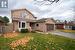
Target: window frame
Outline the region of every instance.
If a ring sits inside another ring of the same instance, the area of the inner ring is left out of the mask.
[[[36,24],[37,28],[39,25],[40,24]]]
[[[22,22],[21,24],[22,28],[25,28],[25,22]],[[24,25],[23,26],[23,24],[24,24]]]

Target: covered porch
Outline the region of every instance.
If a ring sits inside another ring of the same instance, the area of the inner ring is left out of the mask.
[[[30,31],[30,28],[33,32],[35,29],[35,22],[33,21],[29,21],[25,20],[27,21],[19,21],[18,24],[18,30],[21,31],[21,29],[29,29]]]

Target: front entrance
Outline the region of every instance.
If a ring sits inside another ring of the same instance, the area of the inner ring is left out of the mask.
[[[24,21],[22,21],[18,23],[19,31],[22,29],[25,29],[26,27],[26,22]]]
[[[35,28],[35,23],[30,22],[30,26],[33,31]]]
[[[52,24],[47,24],[47,31],[55,30],[54,29],[54,25]]]

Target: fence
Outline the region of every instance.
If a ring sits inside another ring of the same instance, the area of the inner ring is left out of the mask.
[[[0,33],[2,33],[2,27],[0,25]]]
[[[4,26],[0,27],[0,33],[6,33],[13,32],[13,25],[11,24],[7,26]]]

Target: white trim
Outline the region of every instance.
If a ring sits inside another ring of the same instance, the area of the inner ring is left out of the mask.
[[[72,26],[66,26],[65,24],[64,29],[72,29]]]
[[[18,28],[20,32],[21,29],[26,29],[26,21],[19,21],[18,24]],[[22,28],[22,23],[25,23],[25,28]],[[20,22],[20,29],[19,27],[19,23]]]
[[[54,31],[56,28],[55,23],[54,25]]]

